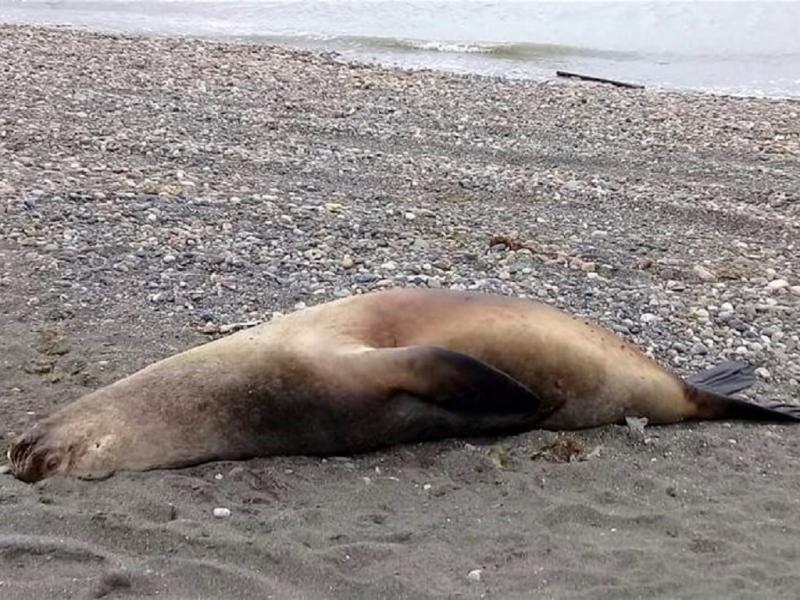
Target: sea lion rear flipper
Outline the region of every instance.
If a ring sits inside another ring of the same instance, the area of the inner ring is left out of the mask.
[[[800,405],[796,405],[779,402],[759,403],[731,395],[752,386],[756,382],[755,367],[739,361],[727,361],[687,378],[689,385],[689,397],[698,408],[698,414],[706,418],[725,419],[729,418],[762,421],[800,421]]]
[[[411,346],[402,348],[376,349],[358,354],[359,366],[369,368],[370,373],[384,385],[388,385],[394,392],[410,394],[420,399],[453,411],[498,414],[534,414],[539,410],[541,403],[539,398],[528,388],[507,374],[486,363],[465,354],[433,346]]]
[[[755,367],[746,363],[738,361],[727,361],[687,378],[687,382],[697,387],[723,395],[730,395],[751,387],[756,382]]]
[[[706,419],[736,419],[771,422],[800,422],[800,406],[781,402],[772,402],[761,404],[747,399],[721,395],[706,391],[701,388],[689,388],[689,398],[697,408],[697,416]]]

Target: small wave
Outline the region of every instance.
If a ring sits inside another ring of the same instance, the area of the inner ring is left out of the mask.
[[[639,58],[638,53],[606,50],[565,45],[533,43],[501,42],[475,42],[440,40],[425,40],[404,38],[355,36],[325,36],[326,41],[351,46],[359,46],[366,49],[407,52],[431,52],[453,54],[480,54],[503,59],[525,61],[546,60],[574,57],[591,57],[612,60],[627,60]],[[313,36],[319,39],[323,36]]]

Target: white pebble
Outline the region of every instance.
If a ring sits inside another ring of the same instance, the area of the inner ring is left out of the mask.
[[[693,269],[695,273],[701,280],[706,281],[712,281],[716,279],[716,275],[712,271],[701,265],[696,265]]]
[[[412,212],[406,212],[404,215],[405,219],[409,221],[412,221],[416,219],[416,214]]]
[[[769,370],[764,367],[760,367],[755,370],[755,374],[759,377],[763,379],[768,380],[771,378],[771,374]]]
[[[221,507],[213,508],[213,513],[214,517],[221,518],[225,518],[230,517],[231,513],[230,509]]]
[[[767,288],[772,291],[775,291],[789,287],[789,283],[784,279],[778,279],[771,281],[767,284]]]
[[[481,581],[482,575],[482,570],[480,569],[474,569],[469,572],[467,576],[468,579],[476,582]]]

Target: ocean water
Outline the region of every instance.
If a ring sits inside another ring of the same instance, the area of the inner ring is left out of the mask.
[[[536,79],[552,77],[557,69],[640,83],[651,87],[698,90],[741,95],[800,97],[800,2],[758,0],[722,1],[643,1],[391,0],[0,0],[0,21],[13,23],[62,24],[97,30],[238,39],[338,51],[344,58],[410,67]]]

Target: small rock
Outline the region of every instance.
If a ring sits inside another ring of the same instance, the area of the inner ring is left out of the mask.
[[[652,323],[660,319],[659,318],[658,316],[652,313],[643,313],[640,318],[641,322],[648,324]]]
[[[162,261],[167,264],[175,262],[176,258],[173,254],[167,254],[163,256]]]
[[[230,517],[231,513],[230,509],[221,507],[213,508],[213,516],[217,518],[225,518]]]
[[[404,213],[404,218],[409,221],[414,221],[416,218],[416,214],[412,212],[409,211]]]
[[[716,274],[707,268],[701,265],[696,265],[693,269],[694,273],[703,281],[713,281],[717,278]]]
[[[773,291],[777,291],[786,288],[790,287],[788,281],[784,279],[777,279],[769,282],[766,286],[768,290]]]
[[[755,370],[755,374],[762,379],[767,380],[771,379],[771,374],[769,370],[764,367],[760,367]]]
[[[354,276],[354,282],[363,284],[366,283],[370,283],[376,281],[381,278],[377,275],[372,273],[359,273]]]
[[[209,321],[199,328],[199,332],[206,334],[213,334],[219,332],[219,327],[214,323]]]
[[[481,581],[482,575],[482,569],[473,569],[475,570],[471,570],[467,575],[467,578],[472,581],[478,582]]]

